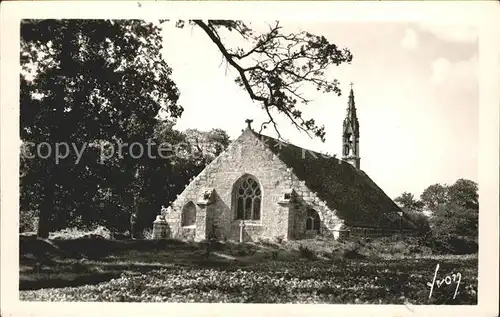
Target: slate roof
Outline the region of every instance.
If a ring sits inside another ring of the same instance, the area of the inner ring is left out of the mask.
[[[388,228],[399,228],[401,223],[403,228],[414,229],[415,225],[405,214],[401,221],[398,212],[402,211],[367,174],[344,161],[324,154],[299,147],[252,131],[258,139],[280,158],[293,172],[299,179],[305,182],[306,186],[325,202],[329,208],[337,210],[337,216],[344,220],[347,225],[352,226]]]

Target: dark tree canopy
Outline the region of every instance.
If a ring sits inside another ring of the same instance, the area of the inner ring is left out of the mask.
[[[20,131],[23,142],[37,144],[47,142],[53,146],[57,142],[86,148],[81,160],[77,165],[75,155],[70,155],[56,164],[54,159],[23,159],[21,183],[22,191],[22,205],[40,210],[39,235],[44,236],[48,235],[49,223],[55,221],[54,217],[76,219],[78,214],[90,221],[101,217],[92,212],[95,200],[103,190],[103,184],[114,184],[113,191],[123,196],[129,189],[127,185],[132,183],[135,168],[143,163],[126,156],[118,162],[98,163],[100,154],[97,146],[101,141],[144,142],[152,133],[160,110],[167,112],[173,119],[181,115],[183,109],[177,104],[179,93],[174,83],[170,78],[171,70],[160,55],[161,43],[159,28],[143,21],[133,20],[23,20],[21,24],[21,63],[26,74],[35,76],[21,76]],[[75,210],[83,210],[74,214]]]
[[[479,230],[478,225],[479,212],[478,195],[478,186],[475,182],[465,179],[460,179],[451,185],[434,184],[425,189],[421,196],[421,200],[432,213],[430,220],[433,246],[446,252],[459,253],[466,253],[477,252],[478,244],[478,234]]]
[[[204,166],[214,159],[225,150],[230,143],[230,138],[224,130],[216,128],[207,132],[194,129],[188,129],[184,131],[186,144],[188,152],[187,153],[195,163]]]
[[[426,208],[430,210],[434,210],[440,206],[449,203],[449,197],[447,187],[446,185],[436,184],[431,185],[424,190],[420,197],[420,199],[424,204]]]

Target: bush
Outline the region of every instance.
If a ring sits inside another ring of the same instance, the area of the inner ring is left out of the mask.
[[[315,252],[307,247],[307,246],[300,245],[298,249],[300,256],[300,257],[305,258],[309,260],[316,260],[317,258],[317,256]]]
[[[266,238],[258,238],[258,241],[257,241],[259,245],[261,245],[265,247],[276,247],[276,246],[270,239]]]
[[[339,245],[333,249],[332,253],[332,257],[335,258],[358,259],[366,257],[360,253],[362,252],[360,252],[362,248],[366,243],[363,239],[360,239],[356,241],[347,241],[342,244]]]
[[[454,204],[447,204],[436,209],[431,220],[432,233],[427,237],[426,241],[428,246],[440,253],[463,254],[468,254],[477,252],[478,248],[478,211],[473,209],[468,208]]]
[[[153,238],[153,230],[150,228],[146,228],[148,229],[144,229],[142,233],[142,237],[149,240]]]
[[[389,253],[393,255],[395,254],[399,254],[406,255],[409,253],[409,245],[403,241],[398,241],[390,245],[389,249]]]
[[[69,240],[85,238],[93,238],[112,239],[113,237],[112,233],[106,228],[102,226],[99,226],[91,230],[88,230],[76,228],[66,228],[55,232],[51,232],[48,239]]]
[[[274,239],[277,244],[282,244],[284,240],[284,236],[282,235],[274,237]]]
[[[363,238],[353,241],[347,241],[334,247],[332,251],[332,257],[340,257],[348,259],[358,259],[368,257],[372,258],[397,257],[402,257],[414,255],[429,255],[433,253],[431,248],[426,245],[425,242],[418,237],[399,235],[393,235],[395,236],[372,238]]]
[[[422,233],[430,232],[431,228],[429,220],[429,219],[425,214],[421,212],[411,211],[406,211],[405,213],[417,227],[417,229]]]

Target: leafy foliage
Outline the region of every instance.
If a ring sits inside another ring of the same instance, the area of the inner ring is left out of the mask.
[[[122,241],[103,239],[83,239],[46,241],[41,239],[25,238],[20,239],[20,299],[25,300],[64,301],[133,301],[156,302],[232,302],[305,303],[450,304],[475,304],[477,300],[477,255],[458,256],[434,255],[419,244],[419,238],[395,236],[377,239],[363,239],[342,243],[323,240],[287,241],[280,245],[265,240],[265,245],[248,243],[212,243],[212,254],[206,255],[204,243],[191,243],[174,240],[132,240]],[[440,264],[438,275],[439,280],[453,273],[461,273],[462,277],[457,296],[454,300],[455,284],[436,287],[430,300],[427,282],[431,282],[437,264]],[[301,255],[300,246],[314,254],[322,254],[315,261],[311,261]],[[84,286],[53,289],[49,287]],[[327,257],[325,250],[334,251]],[[40,289],[35,291],[23,291],[27,289]],[[106,275],[108,282],[102,283]],[[83,285],[91,283],[98,285]]]
[[[20,292],[20,300],[66,301],[146,302],[283,303],[323,303],[358,304],[477,304],[477,261],[465,260],[430,260],[409,259],[388,261],[368,261],[356,260],[333,264],[329,261],[268,261],[243,268],[237,266],[223,270],[211,268],[187,267],[169,268],[151,271],[146,274],[136,273],[123,273],[121,277],[93,286],[73,287]],[[457,284],[447,285],[435,289],[430,299],[427,283],[431,282],[436,263],[440,263],[440,274],[450,274],[459,270],[463,277],[456,298],[452,299]]]
[[[446,252],[450,253],[459,254],[477,252],[478,248],[478,211],[455,204],[449,204],[440,207],[436,210],[432,218],[432,242],[435,248],[439,248]]]
[[[214,129],[206,134],[192,130],[182,134],[173,129],[174,120],[182,115],[183,109],[178,103],[179,91],[170,77],[172,71],[160,54],[162,43],[159,24],[136,20],[23,20],[21,26],[21,105],[20,132],[23,143],[20,174],[21,210],[36,210],[39,215],[38,236],[47,237],[50,231],[75,226],[89,228],[101,224],[115,231],[128,230],[130,214],[137,214],[137,230],[150,225],[161,205],[168,204],[190,179],[227,146],[229,139],[223,130]],[[286,115],[297,128],[325,140],[324,127],[318,127],[313,119],[304,119],[297,105],[310,102],[299,91],[302,84],[308,84],[320,91],[340,94],[337,80],[325,80],[325,72],[329,67],[352,61],[352,56],[348,50],[339,48],[322,37],[305,32],[285,34],[277,22],[265,34],[256,34],[249,25],[241,21],[219,20],[202,21],[194,20],[189,22],[201,28],[219,49],[229,64],[238,71],[237,82],[246,89],[252,99],[260,102],[274,125],[273,110]],[[148,156],[137,159],[126,150],[103,161],[102,146],[115,151],[120,145],[138,143],[145,147],[149,140],[166,140],[185,141],[184,158],[152,159]],[[82,150],[81,158],[73,150],[58,162],[53,159],[28,159],[43,141],[53,146],[64,143]],[[252,48],[248,50],[225,47],[221,35],[224,31],[241,35]],[[182,27],[185,23],[179,20],[175,26]]]
[[[458,179],[453,185],[434,184],[426,188],[421,195],[419,201],[414,198],[413,194],[406,192],[394,199],[419,228],[427,241],[427,245],[438,252],[458,254],[477,252],[478,222],[478,213],[479,209],[478,196],[478,186],[475,182],[465,179]],[[424,207],[433,213],[429,219],[426,215],[421,212]]]
[[[460,179],[451,185],[434,184],[425,189],[421,196],[421,201],[433,212],[429,222],[433,233],[428,238],[429,245],[433,248],[443,251],[441,252],[459,254],[477,252],[478,246],[478,215],[479,211],[478,196],[478,184],[472,181],[464,179]]]
[[[300,245],[298,250],[301,257],[302,257],[309,260],[316,260],[317,258],[317,256],[315,252],[307,247],[308,246]]]
[[[59,240],[63,239],[67,240],[86,238],[109,239],[113,237],[111,232],[105,227],[101,226],[97,226],[91,230],[82,230],[78,228],[67,228],[55,232],[51,232],[48,239]]]
[[[426,215],[419,211],[413,211],[409,210],[411,211],[406,211],[406,214],[417,227],[417,228],[421,233],[425,233],[431,230],[429,218]]]
[[[80,216],[85,223],[93,223],[102,218],[95,207],[94,197],[98,197],[101,186],[111,183],[116,184],[115,177],[122,178],[121,184],[130,184],[136,169],[144,163],[132,159],[128,153],[124,153],[118,164],[100,164],[99,144],[103,141],[118,141],[130,144],[134,142],[144,143],[153,131],[158,113],[162,110],[174,118],[182,114],[182,108],[177,103],[179,92],[170,77],[171,70],[159,54],[162,47],[159,28],[150,23],[136,20],[121,21],[95,20],[23,20],[21,26],[21,64],[23,68],[21,79],[21,140],[35,144],[63,142],[69,145],[88,146],[79,163],[75,164],[77,158],[73,154],[56,164],[54,159],[22,159],[21,191],[24,195],[21,204],[24,209],[40,209],[40,219],[38,231],[40,236],[47,236],[51,226],[57,227],[57,223],[65,224]],[[130,187],[117,185],[112,189],[117,195],[126,196],[130,191]]]

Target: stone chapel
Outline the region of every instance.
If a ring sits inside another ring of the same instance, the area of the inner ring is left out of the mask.
[[[342,144],[342,159],[305,149],[255,132],[251,127],[251,120],[247,120],[248,126],[238,138],[200,173],[191,182],[170,206],[159,215],[153,225],[153,238],[173,238],[199,241],[207,239],[225,239],[243,242],[277,238],[287,240],[310,238],[318,236],[335,239],[363,235],[388,235],[398,232],[412,232],[416,227],[408,217],[370,178],[360,167],[359,139],[360,135],[353,90],[351,85],[346,116],[343,123]]]

